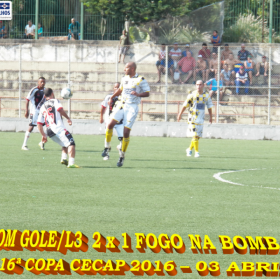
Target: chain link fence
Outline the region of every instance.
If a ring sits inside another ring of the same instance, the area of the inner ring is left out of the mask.
[[[137,63],[137,72],[145,77],[151,88],[150,98],[143,98],[139,108],[138,121],[162,121],[175,122],[179,111],[188,93],[196,89],[195,81],[202,80],[205,84],[205,89],[211,94],[214,105],[213,112],[214,122],[219,123],[252,124],[260,124],[279,125],[279,109],[280,97],[279,93],[280,67],[279,46],[262,44],[241,46],[237,45],[223,46],[181,45],[161,46],[150,44],[135,44],[121,51],[117,45],[105,46],[95,45],[83,42],[78,44],[55,44],[46,45],[41,43],[25,44],[0,44],[0,64],[1,72],[0,117],[17,117],[24,118],[26,102],[25,98],[32,87],[36,86],[39,77],[44,76],[47,82],[46,86],[53,88],[56,96],[60,99],[60,90],[65,87],[70,87],[74,94],[71,100],[61,100],[63,106],[74,119],[99,119],[101,102],[107,94],[112,92],[115,82],[120,82],[124,72],[124,66],[126,62],[133,61]],[[185,113],[182,119],[187,119]]]

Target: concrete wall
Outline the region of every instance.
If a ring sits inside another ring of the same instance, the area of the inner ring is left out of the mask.
[[[231,139],[256,140],[280,140],[280,126],[250,125],[226,124],[204,124],[203,138]],[[136,122],[132,130],[131,135],[134,136],[163,137],[186,137],[187,123],[183,122],[179,123],[165,122]],[[67,129],[73,134],[98,135],[104,134],[105,130],[104,124],[100,124],[97,120],[73,120],[73,126],[70,127],[66,124]],[[28,120],[24,119],[0,118],[0,131],[19,132],[25,131],[28,126]]]

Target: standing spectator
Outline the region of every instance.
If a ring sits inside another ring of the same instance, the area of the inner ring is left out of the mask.
[[[120,43],[119,41],[120,46],[119,61],[118,60],[119,64],[121,60],[121,55],[123,55],[123,61],[122,61],[124,64],[124,58],[125,60],[126,53],[128,49],[129,44],[129,40],[128,36],[125,29],[124,31],[123,29],[122,35],[120,37]]]
[[[239,87],[242,86],[246,86],[245,90],[245,94],[248,94],[249,90],[249,86],[248,75],[244,70],[244,68],[245,67],[241,66],[239,71],[236,74],[236,82],[235,80],[236,86],[236,93],[239,94]]]
[[[39,24],[38,22],[38,38],[42,37],[43,33],[43,29],[40,22]]]
[[[182,75],[183,74],[187,74],[187,76],[183,83],[180,76],[179,82],[180,80],[181,84],[186,83],[192,75],[194,70],[196,66],[196,62],[194,58],[192,57],[190,52],[187,52],[187,56],[182,58],[177,64],[176,70],[178,71],[178,69]],[[181,70],[179,70],[179,65],[180,67],[181,65]]]
[[[35,29],[36,29],[35,25],[33,25],[31,20],[29,20],[27,26],[26,24],[25,30],[24,39],[34,39],[35,35]]]
[[[169,57],[172,58],[172,59],[174,63],[174,66],[176,69],[178,61],[180,60],[182,56],[182,52],[178,47],[178,43],[174,43],[174,46],[169,53]]]
[[[248,55],[248,57],[246,61],[244,63],[245,73],[246,71],[249,75],[250,83],[251,86],[253,81],[253,76],[254,62],[252,60],[252,56],[250,55]]]
[[[232,71],[233,70],[229,70],[228,66],[229,65],[225,63],[223,66],[223,70],[221,72],[221,78],[223,82],[223,84],[227,86],[234,85],[234,82],[235,74],[233,78]]]
[[[202,55],[198,55],[198,59],[196,63],[196,68],[193,73],[193,77],[195,82],[196,80],[196,76],[197,74],[201,76],[204,82],[205,80],[206,82],[206,71],[207,65],[205,60],[203,60]]]
[[[7,30],[5,26],[3,26],[3,22],[1,20],[0,23],[0,38],[2,39],[7,38]]]
[[[229,49],[229,45],[227,44],[225,44],[225,49],[222,51],[221,56],[221,60],[224,61],[228,59],[229,58],[229,54],[233,54],[233,52]]]
[[[209,49],[207,49],[207,44],[205,43],[202,44],[202,49],[200,50],[199,51],[198,55],[202,55],[202,57],[203,59],[208,61],[209,62],[211,55],[211,53]]]
[[[217,79],[218,77],[218,73],[217,75],[216,73],[215,78],[213,78],[206,82],[205,85],[210,86],[211,86],[210,89],[209,94],[211,99],[214,94],[217,95],[218,91],[218,83]],[[222,89],[223,85],[223,83],[221,79],[219,83],[220,90],[219,101],[223,101],[222,100],[224,94],[223,87]]]
[[[191,54],[193,57],[193,53],[190,49],[190,45],[188,44],[186,44],[185,47],[186,50],[182,52],[182,56],[185,57],[187,56],[187,53],[188,51],[192,53]]]
[[[266,56],[262,56],[262,62],[257,63],[256,68],[257,74],[256,72],[256,77],[259,77],[257,76],[262,75],[267,76],[268,74],[269,67],[269,63],[265,60],[267,59]]]
[[[161,65],[161,61],[165,59],[166,54],[166,50],[164,49],[166,49],[165,44],[162,44],[161,46],[161,50],[159,51],[158,58],[158,62],[157,60],[156,64],[158,70],[160,65]]]
[[[213,33],[213,35],[211,39],[211,43],[213,44],[213,48],[212,52],[216,52],[217,54],[217,47],[221,45],[221,41],[217,30],[214,30]]]
[[[210,77],[211,78],[215,77],[215,76],[218,70],[219,62],[221,65],[221,63],[218,59],[218,57],[216,53],[214,51],[212,54],[212,59],[210,60],[209,69],[208,68],[206,74],[206,78],[207,80],[209,75]]]
[[[245,44],[241,44],[241,50],[238,51],[238,59],[243,62],[247,60],[249,54],[250,55],[252,56],[252,55],[249,51],[245,50]]]
[[[72,38],[75,40],[79,40],[80,32],[80,26],[79,22],[74,19],[76,18],[72,18],[68,28],[69,32],[68,36],[68,40],[70,40]]]

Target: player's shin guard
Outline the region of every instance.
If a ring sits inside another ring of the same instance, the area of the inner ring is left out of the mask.
[[[105,148],[110,148],[110,144],[113,133],[113,129],[106,129],[105,145]]]
[[[193,143],[196,154],[198,152],[199,142],[199,138],[195,137],[193,140]]]

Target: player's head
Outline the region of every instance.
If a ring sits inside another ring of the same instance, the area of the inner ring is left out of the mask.
[[[40,77],[38,80],[38,87],[39,89],[43,89],[45,87],[46,81],[44,77]]]
[[[196,83],[196,87],[198,92],[201,93],[203,92],[204,84],[202,80],[197,80]]]
[[[119,90],[120,84],[120,83],[118,82],[114,84],[114,93],[118,88]]]
[[[47,99],[53,99],[54,98],[54,94],[52,89],[51,88],[47,88],[44,90],[44,94]]]
[[[133,76],[135,75],[136,71],[136,64],[134,62],[130,62],[128,63],[127,63],[124,70],[126,75]]]

